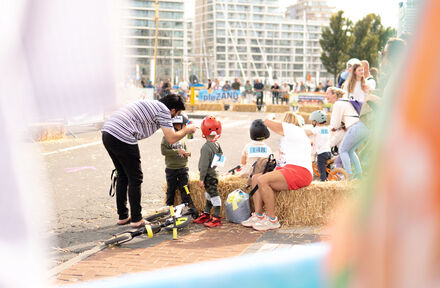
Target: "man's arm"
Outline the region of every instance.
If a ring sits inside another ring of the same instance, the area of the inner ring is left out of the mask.
[[[190,124],[186,126],[182,129],[176,132],[173,128],[171,128],[161,127],[162,130],[164,134],[165,138],[168,142],[171,145],[175,143],[184,137],[188,134],[192,134],[196,132],[197,128],[195,125]]]

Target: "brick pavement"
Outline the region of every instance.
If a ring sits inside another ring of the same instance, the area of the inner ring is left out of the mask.
[[[127,273],[133,273],[192,263],[211,260],[239,255],[258,240],[263,234],[263,233],[234,224],[226,223],[223,226],[191,233],[181,236],[176,240],[167,240],[150,247],[139,248],[140,241],[135,248],[126,247],[126,245],[108,248],[70,267],[58,274],[54,280],[54,284],[65,284],[101,278],[121,275]]]

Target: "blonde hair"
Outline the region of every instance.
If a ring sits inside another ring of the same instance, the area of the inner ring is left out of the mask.
[[[289,112],[285,112],[283,121],[281,122],[284,122],[296,125],[300,127],[302,127],[302,123],[301,123],[299,118],[297,114],[291,111],[287,111]]]
[[[330,87],[326,90],[328,91],[326,92],[331,91],[332,94],[336,94],[336,95],[338,99],[343,98],[346,92],[343,90],[339,88],[334,87]]]
[[[348,93],[353,93],[356,83],[357,82],[355,73],[358,68],[360,67],[364,68],[363,67],[362,63],[358,62],[360,63],[356,63],[352,66],[350,74],[348,78],[344,84],[345,85],[343,86],[348,85],[347,89]],[[364,87],[365,83],[365,76],[362,76],[361,81],[361,87]]]

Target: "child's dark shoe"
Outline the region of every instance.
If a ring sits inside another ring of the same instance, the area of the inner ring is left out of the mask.
[[[201,224],[208,222],[210,219],[210,214],[205,213],[203,212],[198,218],[193,221],[194,223]]]
[[[212,228],[214,227],[221,226],[222,224],[221,219],[214,216],[210,219],[210,220],[205,223],[204,222],[204,226]]]

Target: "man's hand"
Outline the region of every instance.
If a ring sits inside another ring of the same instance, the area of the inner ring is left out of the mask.
[[[185,133],[188,134],[193,134],[197,131],[198,127],[193,124],[188,124],[190,125],[185,126]]]
[[[188,158],[189,157],[191,156],[191,152],[185,152],[184,156]]]
[[[185,156],[186,152],[186,151],[182,149],[178,149],[178,151],[177,149],[178,155]]]

